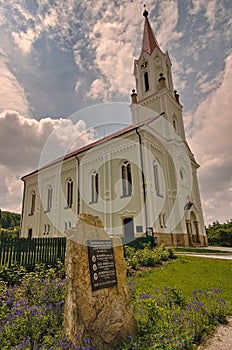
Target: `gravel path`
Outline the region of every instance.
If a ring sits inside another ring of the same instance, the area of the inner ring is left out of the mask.
[[[224,325],[220,325],[217,329],[216,333],[203,344],[199,346],[197,350],[232,350],[232,318],[231,316],[228,320],[228,324]]]

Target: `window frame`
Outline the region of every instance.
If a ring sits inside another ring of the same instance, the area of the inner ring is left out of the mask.
[[[95,171],[93,171],[90,176],[90,202],[91,204],[98,203],[99,197],[99,173]]]
[[[122,196],[120,197],[130,197],[132,194],[133,190],[132,171],[132,167],[130,162],[125,160],[121,166],[121,171],[122,189]]]
[[[72,208],[73,202],[73,181],[70,177],[67,181],[66,186],[66,208]]]

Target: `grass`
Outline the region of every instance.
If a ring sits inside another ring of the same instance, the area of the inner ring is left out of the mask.
[[[219,288],[223,291],[222,296],[227,302],[228,304],[230,314],[232,314],[232,292],[231,294],[232,286],[232,263],[231,261],[216,259],[200,258],[189,256],[180,256],[175,261],[171,261],[163,265],[162,267],[148,270],[141,273],[138,273],[131,279],[136,289],[135,293],[138,295],[142,293],[153,293],[154,289],[167,287],[181,289],[183,295],[190,298],[193,290],[209,290],[213,288]]]

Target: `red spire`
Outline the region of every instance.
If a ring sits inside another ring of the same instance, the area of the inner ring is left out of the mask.
[[[150,56],[155,48],[155,47],[159,47],[148,19],[148,12],[146,9],[143,14],[143,15],[145,18],[144,30],[143,35],[142,47],[142,51],[148,53]]]

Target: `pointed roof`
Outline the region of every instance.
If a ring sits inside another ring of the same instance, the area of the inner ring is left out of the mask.
[[[143,14],[143,15],[145,18],[144,28],[142,46],[142,51],[148,53],[150,56],[156,47],[159,47],[158,43],[155,37],[149,21],[148,18],[148,12],[146,9]]]

